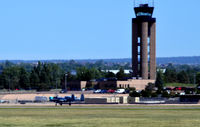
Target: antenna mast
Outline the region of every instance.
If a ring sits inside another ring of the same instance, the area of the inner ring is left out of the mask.
[[[137,7],[141,4],[148,4],[150,7],[154,7],[155,4],[153,3],[155,3],[154,0],[133,0],[134,7]]]

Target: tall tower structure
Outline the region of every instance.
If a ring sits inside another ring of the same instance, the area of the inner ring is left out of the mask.
[[[148,79],[155,80],[156,76],[156,18],[152,18],[154,8],[153,4],[149,4],[147,1],[147,3],[143,3],[141,4],[135,5],[134,9],[136,17],[132,19],[132,61],[133,77],[145,79],[145,80]]]

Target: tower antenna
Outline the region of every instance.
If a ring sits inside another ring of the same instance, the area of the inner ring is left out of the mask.
[[[152,1],[153,3],[152,2],[153,6],[154,8],[154,0]]]

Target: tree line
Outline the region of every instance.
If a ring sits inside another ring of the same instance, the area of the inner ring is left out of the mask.
[[[166,67],[164,67],[164,71],[161,76],[163,80],[164,83],[176,83],[193,84],[199,84],[200,86],[200,67],[198,66],[190,65],[192,66],[186,65],[174,65],[170,64]],[[163,70],[163,68],[159,68],[159,70]]]
[[[34,67],[30,70],[26,70],[25,67],[16,65],[12,65],[5,67],[2,71],[0,75],[0,88],[3,89],[15,90],[16,89],[24,89],[29,90],[27,89],[47,90],[53,88],[57,85],[59,86],[61,82],[61,78],[60,78],[63,72],[56,64],[43,64],[39,62],[38,61],[38,65]]]
[[[21,89],[29,90],[30,89],[43,90],[47,90],[59,88],[63,88],[65,83],[65,79],[68,81],[89,81],[93,80],[102,81],[105,79],[110,80],[126,80],[131,77],[131,74],[125,74],[123,69],[127,69],[127,64],[123,65],[118,65],[119,72],[116,74],[108,72],[102,70],[107,69],[105,63],[101,61],[97,61],[96,63],[90,63],[82,64],[75,62],[73,60],[67,63],[43,63],[39,62],[36,64],[24,63],[18,64],[14,64],[8,61],[0,64],[0,89],[6,89],[10,90]],[[159,73],[157,75],[156,85],[159,87],[162,87],[164,83],[188,83],[200,84],[200,66],[180,65],[174,65],[170,64],[164,67],[158,66]],[[72,70],[75,70],[76,74],[72,74]]]
[[[59,88],[64,88],[65,84],[65,80],[70,81],[87,81],[105,78],[112,78],[121,79],[121,80],[126,77],[131,76],[125,74],[123,69],[121,68],[119,72],[115,75],[114,73],[110,72],[106,72],[102,71],[99,67],[98,69],[94,67],[88,68],[84,66],[80,66],[73,69],[76,69],[76,74],[72,74],[70,70],[65,70],[60,67],[59,64],[49,63],[44,63],[38,62],[38,64],[33,67],[18,65],[7,62],[2,68],[2,70],[0,74],[0,89],[16,90],[17,89],[31,90],[32,89],[40,91],[43,90],[47,90]]]

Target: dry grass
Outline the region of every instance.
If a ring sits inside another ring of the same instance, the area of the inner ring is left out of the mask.
[[[196,87],[197,85],[198,84],[193,85],[195,84],[191,84],[177,83],[168,83],[163,85],[166,87]]]
[[[46,109],[42,108],[19,109],[21,108],[5,109],[0,109],[0,127],[33,127],[31,126],[38,127],[170,127],[168,126],[175,127],[199,127],[200,123],[200,110],[196,109],[192,110],[165,110],[161,109],[157,110],[141,109],[108,109],[92,108],[94,109],[86,108],[82,109],[77,107],[77,108],[50,108]]]

